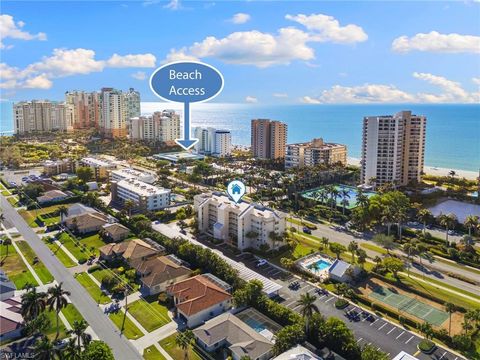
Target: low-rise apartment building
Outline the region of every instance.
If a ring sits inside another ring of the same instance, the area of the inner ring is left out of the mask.
[[[153,211],[162,209],[170,204],[170,195],[171,191],[169,189],[161,188],[133,178],[116,181],[111,181],[110,191],[111,190],[112,201],[123,203],[128,200],[132,200],[135,205],[136,210],[141,211]]]
[[[322,138],[317,138],[309,142],[292,144],[286,145],[285,168],[312,166],[323,164],[329,165],[339,163],[343,165],[347,165],[347,149],[346,145],[331,143],[325,143]]]
[[[263,245],[267,245],[271,249],[276,249],[282,245],[281,240],[285,231],[285,217],[274,210],[258,204],[244,202],[236,203],[224,194],[217,192],[211,193],[201,194],[194,197],[194,205],[197,216],[199,231],[207,234],[225,242],[242,250],[249,248],[259,249]]]
[[[117,167],[114,163],[104,160],[97,158],[89,157],[85,157],[80,160],[80,164],[83,166],[90,167],[93,169],[95,178],[98,180],[100,179],[104,179],[108,178],[109,171],[113,170]]]
[[[46,160],[43,164],[43,172],[48,176],[52,176],[57,175],[63,173],[75,173],[76,169],[76,162],[71,159],[63,159],[54,161],[50,160]]]
[[[117,169],[110,171],[110,177],[111,181],[120,181],[126,179],[135,179],[150,184],[154,184],[155,178],[151,173],[142,172],[129,168],[123,168],[121,169]]]

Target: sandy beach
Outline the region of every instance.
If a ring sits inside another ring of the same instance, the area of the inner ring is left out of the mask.
[[[479,176],[478,172],[456,169],[452,169],[436,167],[426,165],[424,168],[424,172],[429,175],[442,176],[448,176],[450,171],[454,170],[456,174],[456,177],[469,179],[470,180],[476,180]],[[360,159],[354,158],[349,157],[347,160],[349,165],[353,165],[358,166],[360,165]]]

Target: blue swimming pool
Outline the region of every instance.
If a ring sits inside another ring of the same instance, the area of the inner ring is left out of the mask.
[[[252,318],[241,319],[244,322],[257,332],[259,333],[266,329],[267,328],[263,323]]]
[[[328,268],[332,265],[332,263],[328,261],[323,259],[319,259],[318,261],[308,266],[309,269],[313,271],[320,271],[324,270]]]

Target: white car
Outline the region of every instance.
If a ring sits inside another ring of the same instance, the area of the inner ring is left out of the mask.
[[[268,263],[267,260],[263,259],[262,259],[258,260],[258,261],[256,265],[256,267],[260,267],[266,265]]]

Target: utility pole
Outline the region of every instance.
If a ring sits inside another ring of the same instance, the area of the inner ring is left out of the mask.
[[[126,317],[128,309],[128,291],[126,288],[124,292],[125,298],[125,309],[122,324],[121,330],[121,334],[123,334],[124,327],[126,319]]]

